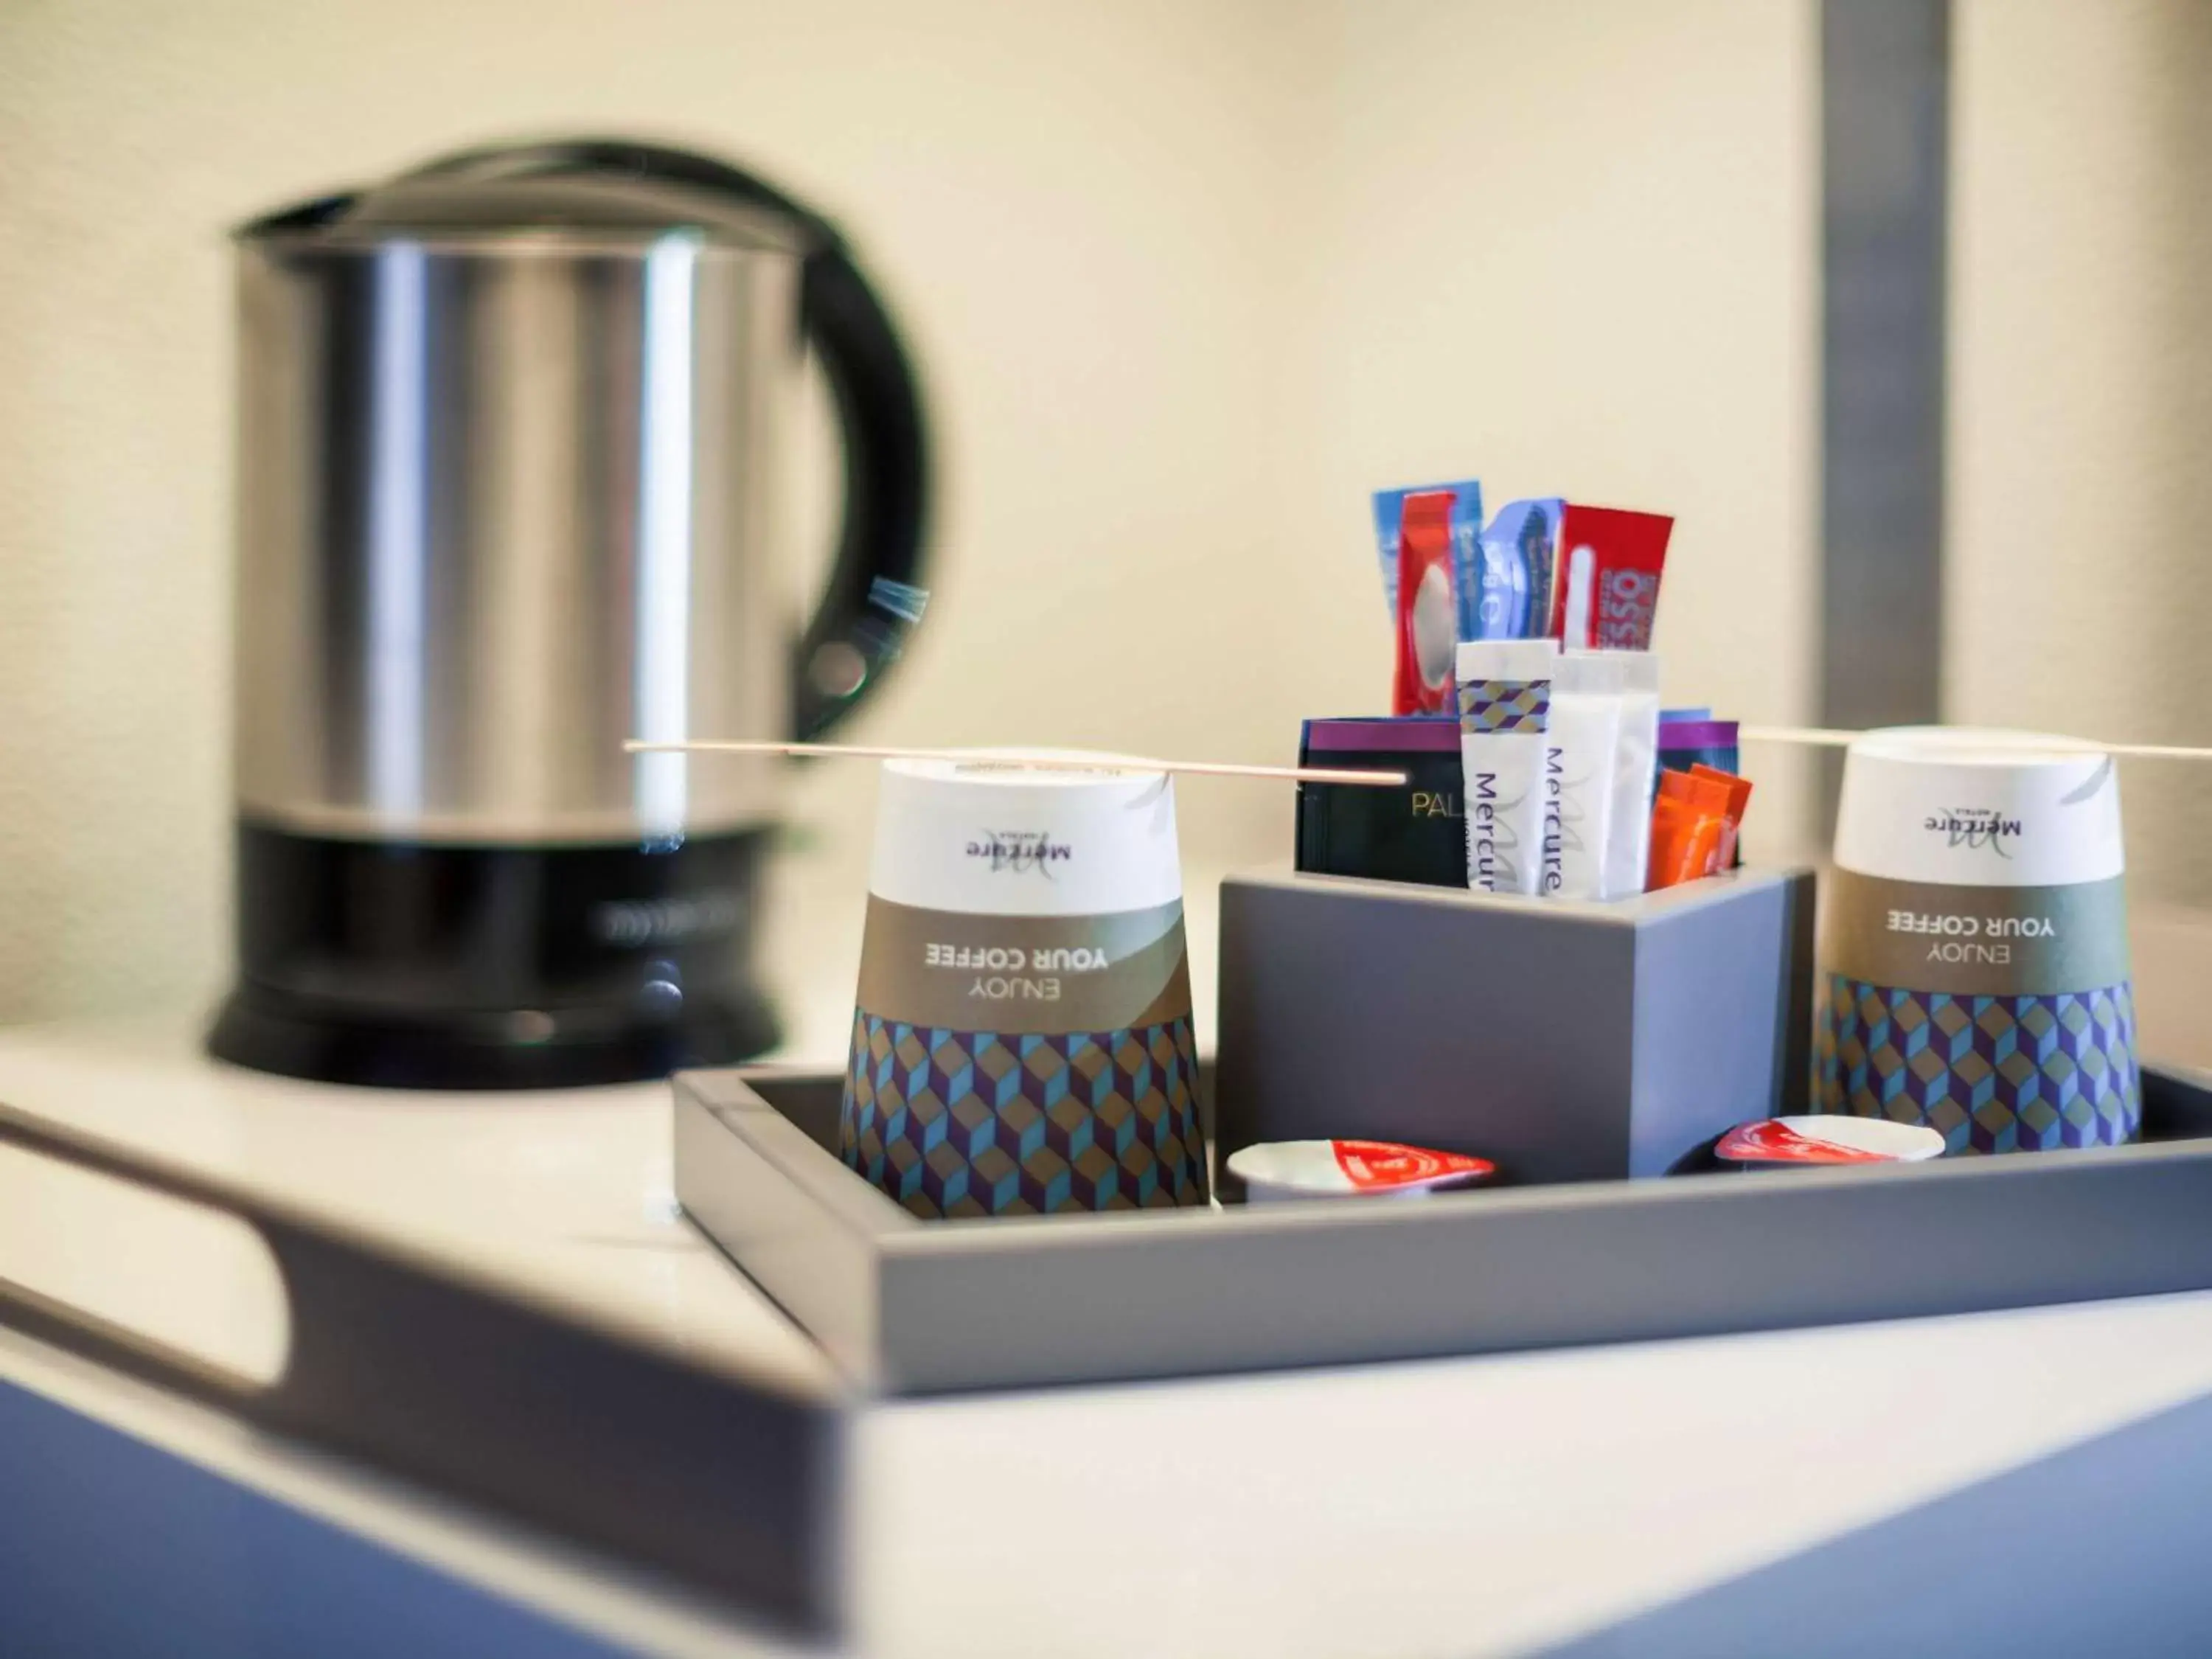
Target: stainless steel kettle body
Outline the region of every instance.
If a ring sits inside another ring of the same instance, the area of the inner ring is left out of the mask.
[[[817,734],[875,686],[918,610],[926,456],[913,376],[885,315],[829,227],[756,180],[701,157],[620,143],[575,143],[477,153],[258,222],[240,233],[235,753],[240,977],[210,1040],[218,1056],[296,1075],[425,1086],[546,1085],[644,1075],[757,1053],[775,1035],[750,959],[762,855],[777,816],[775,764],[624,755],[624,737]],[[845,432],[848,492],[842,536],[822,611],[799,633],[775,484],[806,345],[826,371]]]

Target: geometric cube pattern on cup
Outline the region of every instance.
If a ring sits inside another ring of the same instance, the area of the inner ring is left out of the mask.
[[[1194,1038],[1188,1018],[1125,1030],[1007,1036],[915,1026],[856,1012],[839,1125],[839,1153],[846,1164],[916,1215],[933,1219],[1196,1205],[1205,1199]]]
[[[1944,1134],[1949,1153],[1989,1153],[2123,1144],[2137,1137],[2141,1122],[2141,1095],[2135,1054],[2131,989],[2128,982],[2087,992],[2039,995],[1982,996],[1905,991],[1832,974],[1818,1030],[1817,1109],[1925,1125]]]

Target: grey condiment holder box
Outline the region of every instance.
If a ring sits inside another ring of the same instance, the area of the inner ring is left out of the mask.
[[[1281,871],[1234,876],[1222,883],[1215,1139],[1220,1159],[1252,1141],[1342,1137],[1398,1142],[1487,1157],[1516,1185],[1661,1175],[1735,1124],[1803,1109],[1808,1080],[1814,880],[1807,868],[1752,868],[1613,902],[1560,901]]]

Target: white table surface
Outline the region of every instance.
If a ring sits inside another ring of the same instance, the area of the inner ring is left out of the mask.
[[[854,1422],[848,1577],[853,1647],[866,1656],[1352,1656],[1519,1652],[1597,1628],[2212,1391],[2212,1293],[1938,1320],[1473,1359],[866,1405]],[[0,1099],[319,1204],[735,1373],[830,1390],[836,1382],[811,1345],[678,1218],[671,1203],[667,1097],[658,1085],[534,1097],[388,1095],[289,1084],[207,1064],[181,1025],[27,1029],[0,1035]],[[500,1521],[270,1437],[15,1334],[0,1333],[0,1377],[447,1572],[647,1652],[769,1651],[741,1622]],[[0,1154],[0,1273],[264,1376],[282,1366],[285,1314],[259,1244],[11,1152]]]

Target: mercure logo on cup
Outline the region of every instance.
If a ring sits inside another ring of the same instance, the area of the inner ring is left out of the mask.
[[[1054,866],[1073,858],[1073,848],[1064,842],[1055,842],[1042,831],[1017,830],[987,831],[967,842],[965,851],[968,859],[985,860],[992,872],[1013,874],[1035,873],[1051,879]]]
[[[1197,1204],[1206,1196],[1172,784],[1165,775],[1071,756],[1066,769],[1025,769],[981,762],[894,761],[884,765],[852,1042],[838,1134],[844,1161],[914,1212],[935,1218]]]
[[[1988,848],[2001,856],[2008,856],[2007,840],[2022,834],[2022,821],[2017,817],[2008,817],[1991,808],[1959,808],[1928,817],[1923,826],[1927,831],[1944,836],[1948,847]]]
[[[1819,1036],[1819,1109],[1926,1125],[1941,1132],[1951,1153],[2022,1151],[2116,1143],[2134,1138],[2140,1121],[2117,775],[2111,757],[2030,734],[1929,727],[1869,732],[1852,744],[1846,763],[1822,945],[1825,1004]]]

